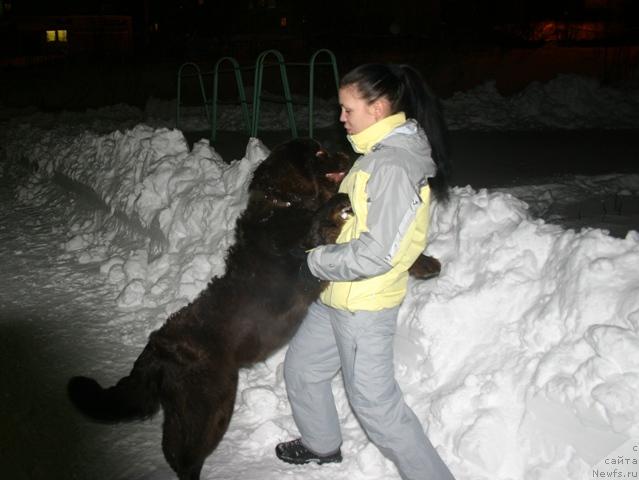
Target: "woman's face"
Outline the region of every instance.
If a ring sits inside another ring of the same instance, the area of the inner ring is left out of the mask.
[[[356,85],[347,85],[339,89],[339,101],[341,108],[340,120],[349,135],[356,135],[383,118],[390,114],[390,103],[384,98],[379,99],[374,102],[370,103],[362,97]]]

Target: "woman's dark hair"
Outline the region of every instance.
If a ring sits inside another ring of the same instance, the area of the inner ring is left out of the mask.
[[[403,111],[408,118],[415,119],[427,134],[432,150],[432,157],[437,167],[437,172],[434,178],[429,179],[430,187],[438,200],[443,201],[448,200],[448,189],[451,173],[451,166],[448,156],[448,136],[440,101],[426,83],[420,73],[409,65],[383,64],[364,64],[352,70],[341,79],[340,87],[355,85],[363,99],[370,103],[384,97],[390,101],[392,114]]]

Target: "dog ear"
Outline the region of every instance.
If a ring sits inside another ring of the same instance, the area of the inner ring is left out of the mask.
[[[335,170],[324,174],[325,178],[332,183],[338,184],[342,181],[346,174],[348,169],[344,164],[344,159],[348,157],[341,153],[332,156],[328,151],[320,147],[315,153],[315,158],[324,164],[328,159],[328,163],[333,165],[328,168],[334,168]]]

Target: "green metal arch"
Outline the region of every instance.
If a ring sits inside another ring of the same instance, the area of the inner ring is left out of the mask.
[[[255,69],[253,105],[253,117],[251,133],[252,138],[256,136],[258,130],[261,104],[261,100],[263,77],[263,72],[266,59],[270,56],[275,56],[279,67],[281,80],[283,88],[290,128],[293,138],[297,138],[298,134],[293,112],[292,103],[292,96],[291,96],[286,67],[282,53],[277,50],[272,49],[261,52],[256,60]]]
[[[181,109],[182,79],[183,71],[188,68],[192,68],[196,71],[195,75],[198,79],[201,94],[207,118],[210,123],[211,119],[202,77],[201,71],[198,65],[192,62],[186,62],[181,65],[178,70],[177,77],[176,123],[176,128],[179,129]]]
[[[241,71],[239,64],[235,58],[226,56],[221,58],[215,63],[214,70],[214,75],[212,101],[211,128],[211,143],[216,140],[217,132],[217,114],[220,66],[225,62],[230,62],[234,72],[236,83],[246,130],[247,134],[251,135],[251,121],[248,109],[248,104],[244,87]]]

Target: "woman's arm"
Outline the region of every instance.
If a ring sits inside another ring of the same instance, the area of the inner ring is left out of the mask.
[[[416,211],[422,202],[419,194],[423,180],[416,181],[409,178],[408,172],[398,164],[388,161],[379,167],[370,177],[366,187],[368,200],[367,229],[358,238],[346,243],[318,247],[310,252],[307,259],[310,271],[320,279],[334,281],[351,281],[378,276],[390,270],[400,242],[415,217]]]

